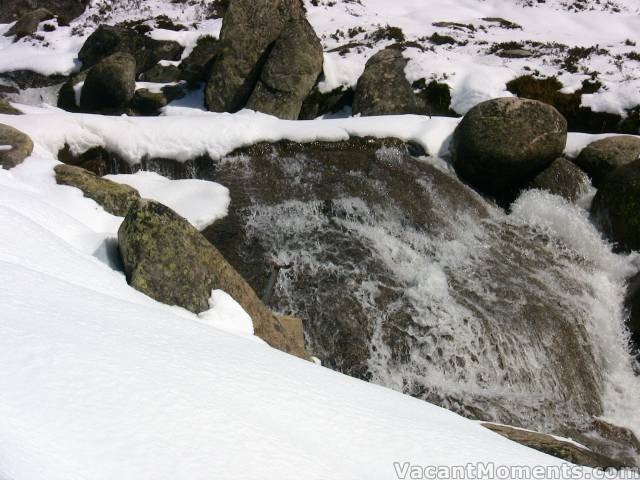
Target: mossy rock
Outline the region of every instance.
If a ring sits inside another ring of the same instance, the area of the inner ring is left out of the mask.
[[[131,54],[119,52],[106,58],[90,69],[83,84],[80,100],[80,107],[83,111],[93,113],[120,114],[125,111],[134,95],[136,82],[136,60]]]
[[[294,334],[288,331],[278,318],[270,312],[247,283],[231,266],[214,246],[191,224],[168,207],[150,200],[141,200],[130,209],[118,232],[119,246],[128,281],[131,286],[162,303],[179,306],[195,313],[203,312],[209,308],[208,302],[212,290],[221,289],[234,298],[253,319],[255,333],[273,347],[303,358],[309,358]]]
[[[101,178],[83,168],[64,164],[60,164],[54,168],[57,183],[78,188],[83,192],[84,196],[93,200],[104,208],[109,213],[116,216],[125,216],[129,210],[140,198],[139,193],[132,187]]]
[[[33,143],[30,137],[18,130],[8,125],[0,124],[0,167],[8,170],[22,163],[33,151]]]
[[[599,188],[607,176],[617,168],[632,162],[640,158],[640,138],[629,136],[615,136],[599,140],[590,144],[582,150],[576,160],[576,164],[588,174],[592,181],[595,187]]]
[[[20,115],[23,113],[13,107],[6,99],[0,97],[0,114],[11,115]]]
[[[534,177],[529,184],[529,188],[533,188],[543,190],[562,197],[571,202],[575,202],[580,196],[586,192],[589,184],[589,180],[587,176],[581,169],[565,158],[559,158],[554,161],[546,168]]]

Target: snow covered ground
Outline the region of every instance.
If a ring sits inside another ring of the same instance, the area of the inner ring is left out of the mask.
[[[129,287],[118,268],[115,237],[121,219],[109,215],[74,188],[56,185],[53,176],[58,135],[69,140],[82,137],[98,119],[90,116],[42,112],[21,116],[0,116],[0,121],[28,130],[36,144],[33,155],[23,164],[9,171],[0,170],[0,306],[0,480],[16,480],[229,478],[252,479],[382,479],[407,478],[427,467],[487,468],[484,477],[516,478],[521,469],[537,466],[539,478],[552,478],[544,466],[558,469],[559,478],[585,478],[590,469],[569,466],[552,457],[518,445],[439,407],[342,375],[271,349],[251,336],[251,325],[241,308],[222,292],[213,292],[210,311],[198,317],[179,308],[162,305]],[[320,123],[333,135],[344,135],[345,129],[382,133],[379,125],[364,118]],[[264,132],[268,119],[252,114],[248,119],[239,114],[237,122],[253,122],[253,131]],[[109,127],[129,120],[107,117],[93,133],[109,137]],[[198,123],[215,125],[216,115],[197,117]],[[190,128],[176,130],[183,141],[191,137]],[[291,122],[280,122],[279,134],[285,137]],[[416,126],[416,118],[406,117],[407,131]],[[190,119],[177,116],[166,121],[185,122]],[[128,126],[144,125],[144,119],[135,119]]]

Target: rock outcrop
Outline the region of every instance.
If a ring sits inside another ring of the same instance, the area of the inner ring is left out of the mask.
[[[500,98],[481,103],[468,112],[455,130],[451,146],[451,151],[455,168],[460,176],[474,187],[487,194],[498,197],[508,197],[519,190],[523,185],[562,154],[567,140],[567,122],[553,107],[537,101],[515,98]]]
[[[33,143],[30,137],[18,130],[8,125],[0,124],[0,167],[8,170],[22,163],[33,151]]]
[[[614,242],[618,250],[625,251],[640,250],[640,159],[618,168],[607,176],[597,193],[593,201],[591,210],[593,218],[608,238]]]
[[[131,54],[118,52],[102,60],[89,70],[83,85],[80,98],[80,108],[86,112],[97,112],[109,114],[120,114],[124,112],[133,98],[136,84],[136,60]]]
[[[606,176],[619,167],[632,162],[640,158],[640,138],[631,136],[614,136],[593,142],[583,149],[575,161],[578,166],[588,174],[592,181],[593,185],[597,188],[601,186]]]
[[[54,17],[52,13],[45,8],[39,8],[24,14],[5,34],[5,36],[14,36],[17,38],[21,38],[36,32],[40,23],[46,20],[52,19]]]
[[[589,179],[585,173],[571,162],[564,158],[558,158],[547,167],[534,177],[528,185],[528,187],[547,191],[553,194],[558,195],[571,202],[575,202],[579,197],[587,191],[589,184]]]
[[[140,199],[139,193],[133,188],[127,185],[117,183],[110,180],[101,178],[83,168],[64,164],[55,166],[54,170],[57,184],[65,185],[77,188],[83,192],[84,196],[93,200],[104,208],[104,210],[113,215],[124,217],[132,206]]]
[[[217,249],[183,218],[164,205],[148,200],[141,200],[129,211],[118,232],[119,246],[128,281],[136,289],[163,303],[180,306],[193,312],[199,313],[209,308],[208,300],[213,289],[221,289],[233,297],[253,319],[255,333],[274,347],[302,358],[309,358],[296,339],[284,327],[277,317],[267,309],[244,279],[231,267]]]
[[[364,72],[358,81],[353,102],[353,113],[364,116],[406,114],[414,114],[422,112],[418,100],[411,85],[406,78],[404,70],[408,61],[404,58],[400,49],[391,47],[380,51],[368,60]]]

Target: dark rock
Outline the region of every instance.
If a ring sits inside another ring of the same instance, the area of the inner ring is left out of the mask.
[[[141,77],[143,81],[159,83],[170,83],[179,81],[181,76],[181,72],[179,68],[174,65],[164,65],[158,64],[143,73]]]
[[[354,93],[352,88],[339,87],[329,92],[324,93],[320,92],[317,84],[304,101],[301,110],[299,117],[300,120],[311,120],[327,114],[337,113],[345,108],[352,105]]]
[[[194,87],[208,78],[215,57],[219,50],[218,40],[210,36],[199,37],[196,45],[188,57],[181,61],[179,68],[181,73],[180,79],[187,81],[190,87]]]
[[[446,84],[433,80],[427,83],[425,79],[420,79],[412,83],[412,87],[424,104],[426,113],[429,115],[440,116],[457,117],[461,116],[451,109],[451,94],[450,87]]]
[[[22,163],[33,151],[33,143],[29,136],[14,128],[0,123],[0,167],[8,170]]]
[[[30,11],[40,8],[46,9],[53,13],[57,17],[60,24],[66,24],[81,15],[85,10],[90,0],[3,0],[0,10],[0,23],[9,23],[17,20]]]
[[[136,79],[136,61],[134,57],[127,53],[118,52],[106,58],[89,70],[81,92],[80,105],[81,109],[86,112],[99,112],[113,114],[123,113],[134,96]]]
[[[169,305],[177,305],[196,313],[209,309],[208,301],[213,289],[222,289],[234,298],[247,312],[253,320],[255,333],[274,347],[302,358],[308,358],[308,355],[277,317],[267,309],[244,279],[233,269],[216,248],[207,241],[191,224],[167,207],[156,202],[142,199],[129,211],[118,232],[119,246],[128,281],[130,285],[153,298]]]
[[[152,92],[147,89],[139,89],[135,91],[132,103],[132,108],[135,113],[141,115],[158,115],[161,109],[167,105],[168,101],[165,95],[161,92]]]
[[[303,102],[313,87],[322,71],[323,61],[323,50],[320,40],[306,18],[292,20],[286,24],[282,33],[275,43],[268,56],[261,72],[260,78],[247,103],[247,108],[273,115],[280,118],[293,120],[298,119]]]
[[[640,159],[616,169],[605,178],[593,201],[591,211],[593,218],[608,238],[614,242],[617,249],[623,251],[640,250]]]
[[[113,215],[124,217],[132,206],[140,199],[140,195],[134,188],[105,179],[98,177],[94,174],[82,168],[65,164],[61,164],[54,168],[57,184],[71,186],[79,189],[83,192],[84,196],[93,200],[104,208],[105,211]]]
[[[629,317],[627,325],[631,335],[631,340],[634,351],[640,352],[640,273],[631,279],[627,290],[626,307],[629,313]]]
[[[23,113],[16,109],[8,102],[8,101],[3,98],[0,97],[0,114],[13,115],[19,115]]]
[[[63,84],[58,93],[58,97],[57,106],[60,108],[70,112],[81,112],[80,105],[81,84],[84,83],[90,70],[84,70],[72,76]]]
[[[209,110],[221,112],[236,112],[245,106],[260,76],[260,72],[269,54],[273,44],[277,40],[286,24],[293,19],[303,18],[304,12],[302,4],[297,0],[234,0],[226,11],[220,36],[220,54],[215,58],[205,93],[205,101]]]
[[[48,10],[44,8],[39,8],[23,15],[5,34],[5,36],[16,36],[16,38],[21,38],[36,32],[40,23],[53,18],[53,14]]]
[[[575,202],[587,189],[589,184],[589,180],[586,174],[571,162],[564,158],[558,158],[542,171],[533,178],[528,187],[547,191],[555,195],[558,195],[571,202]]]
[[[501,98],[482,103],[472,108],[464,117],[454,132],[451,149],[455,169],[461,177],[482,192],[499,197],[507,197],[520,188],[538,172],[546,167],[563,153],[567,137],[567,125],[565,120],[553,107],[536,101],[514,98]]]
[[[141,34],[132,29],[105,25],[100,25],[86,40],[78,55],[79,60],[83,63],[83,68],[88,68],[95,65],[105,58],[115,53],[121,52],[133,55],[136,61],[138,74],[151,68],[161,60],[178,61],[184,48],[172,41],[159,41]]]
[[[399,49],[388,48],[379,52],[368,60],[364,72],[358,81],[353,102],[353,113],[364,116],[420,113],[421,109],[416,96],[404,73],[407,62]]]
[[[515,442],[569,462],[573,464],[578,465],[601,469],[629,467],[634,466],[626,464],[622,461],[607,457],[585,448],[580,447],[573,443],[561,440],[551,435],[516,428],[504,425],[500,425],[491,423],[482,423],[482,426],[494,432]]]
[[[28,70],[17,70],[13,71],[0,73],[0,78],[1,78],[10,82],[17,86],[21,90],[33,88],[40,88],[47,87],[63,83],[67,77],[60,75],[55,75],[47,76]]]
[[[601,186],[606,176],[620,166],[630,163],[640,158],[640,138],[629,136],[614,136],[593,142],[583,149],[575,161],[577,165],[581,168],[588,174],[592,181],[593,185],[597,188]]]

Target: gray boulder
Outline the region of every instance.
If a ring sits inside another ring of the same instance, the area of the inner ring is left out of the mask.
[[[188,83],[190,87],[194,87],[201,82],[204,82],[208,76],[215,57],[219,50],[219,44],[216,38],[209,36],[205,36],[198,39],[196,45],[188,57],[181,61],[179,68],[181,73],[180,78]]]
[[[289,21],[271,51],[261,72],[259,80],[247,104],[247,108],[273,115],[280,118],[294,120],[298,118],[303,102],[312,89],[322,71],[323,63],[323,50],[320,40],[306,18]]]
[[[140,199],[139,193],[132,187],[114,182],[110,180],[98,177],[93,173],[80,167],[63,164],[59,164],[54,169],[56,182],[61,185],[65,185],[75,187],[79,189],[83,192],[84,196],[93,200],[104,208],[104,210],[113,215],[124,217],[132,206]]]
[[[588,174],[592,181],[593,185],[597,188],[601,186],[606,176],[620,166],[625,165],[636,160],[640,157],[640,138],[631,136],[614,136],[593,142],[583,149],[575,161],[577,165],[581,168]]]
[[[83,111],[96,113],[119,114],[125,111],[128,105],[134,96],[136,79],[136,59],[128,53],[119,52],[107,57],[89,71],[83,86],[80,99],[80,106]]]
[[[615,169],[605,178],[592,203],[591,213],[595,221],[610,240],[616,243],[617,249],[623,251],[640,250],[640,159]]]
[[[586,174],[571,162],[564,158],[558,158],[541,172],[535,176],[529,184],[529,188],[533,188],[547,191],[553,194],[558,195],[571,202],[575,202],[587,189],[589,185],[589,179]]]
[[[40,23],[46,20],[52,19],[54,17],[52,13],[45,8],[39,8],[24,14],[5,34],[5,36],[14,36],[17,38],[21,38],[32,34],[36,32]]]
[[[555,108],[538,101],[518,98],[500,98],[484,102],[474,107],[468,112],[455,130],[450,148],[454,165],[457,172],[463,179],[482,192],[498,197],[507,197],[518,190],[538,172],[545,168],[563,153],[567,137],[567,122]]]
[[[222,112],[236,112],[245,106],[259,78],[261,69],[269,53],[269,49],[278,38],[290,20],[302,18],[305,14],[300,0],[234,0],[226,11],[220,36],[220,54],[215,58],[205,92],[205,99],[208,110]]]
[[[196,313],[209,309],[208,300],[213,289],[222,289],[235,299],[253,319],[255,333],[274,347],[303,358],[308,358],[308,354],[300,346],[294,334],[288,332],[278,318],[269,311],[246,282],[229,264],[214,246],[210,243],[188,222],[166,206],[149,200],[141,200],[129,211],[118,232],[119,246],[128,281],[135,288],[161,302],[171,305],[177,305]]]
[[[33,151],[33,143],[29,136],[14,128],[0,123],[0,167],[8,170],[22,163]]]
[[[421,110],[418,99],[406,77],[404,72],[407,62],[398,48],[388,48],[379,52],[368,60],[364,72],[358,81],[353,102],[353,113],[364,116],[420,113]]]

